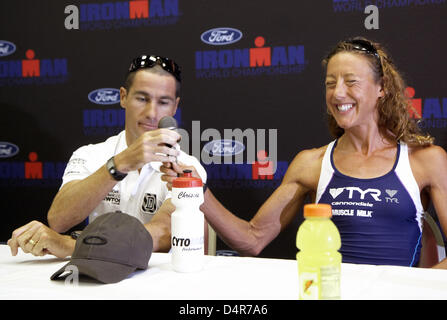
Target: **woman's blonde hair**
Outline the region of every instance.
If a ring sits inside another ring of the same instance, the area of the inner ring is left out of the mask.
[[[406,86],[405,82],[390,58],[383,46],[379,44],[362,37],[357,37],[348,40],[340,41],[322,62],[323,68],[326,69],[329,61],[335,54],[342,52],[351,52],[365,56],[369,61],[377,83],[380,82],[384,91],[384,96],[378,100],[377,106],[379,115],[378,126],[381,133],[384,137],[391,141],[402,141],[410,145],[423,146],[427,146],[433,144],[434,138],[429,135],[424,135],[421,131],[415,119],[411,118],[408,111],[412,107],[410,99],[406,94]],[[336,139],[344,133],[344,129],[338,126],[333,116],[329,114],[328,122],[330,132]]]

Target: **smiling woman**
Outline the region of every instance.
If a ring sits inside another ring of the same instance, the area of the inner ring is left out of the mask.
[[[344,52],[336,55],[331,59],[327,66],[326,85],[326,101],[328,109],[331,114],[335,119],[339,127],[345,130],[353,127],[366,128],[372,124],[371,119],[377,121],[378,117],[378,113],[376,107],[378,99],[383,98],[383,91],[380,83],[374,79],[374,75],[371,71],[367,60],[359,55]]]
[[[433,143],[433,138],[428,135],[422,134],[416,122],[409,115],[408,108],[412,108],[409,98],[405,93],[406,85],[402,77],[386,51],[379,43],[374,43],[359,37],[357,38],[340,41],[321,63],[327,72],[326,86],[327,94],[330,93],[336,84],[334,77],[329,69],[329,63],[332,58],[356,61],[358,64],[355,73],[345,73],[343,79],[347,87],[358,87],[360,80],[365,80],[365,77],[369,77],[370,85],[376,85],[380,87],[381,91],[376,102],[377,106],[378,126],[382,135],[393,140],[401,140],[409,144],[424,145],[429,145]],[[343,134],[344,129],[338,125],[332,113],[328,109],[329,117],[329,129],[332,135],[337,138]],[[341,111],[346,111],[352,107],[350,103],[348,104],[339,104],[337,108]],[[368,69],[365,63],[364,68],[357,69],[363,61],[368,63]],[[362,69],[363,75],[359,74]]]
[[[208,189],[202,209],[207,220],[220,237],[234,249],[245,255],[257,255],[293,220],[308,196],[312,202],[330,204],[332,208],[332,219],[339,230],[341,238],[341,251],[343,262],[360,264],[417,266],[420,257],[422,232],[422,215],[432,200],[443,230],[447,232],[447,154],[442,148],[434,145],[431,137],[422,134],[414,121],[408,114],[409,101],[405,94],[404,82],[389,57],[380,45],[362,38],[340,41],[323,61],[326,74],[326,100],[331,132],[336,139],[323,147],[300,151],[290,165],[281,184],[260,208],[250,221],[239,219],[219,203]],[[447,259],[435,267],[447,268]]]

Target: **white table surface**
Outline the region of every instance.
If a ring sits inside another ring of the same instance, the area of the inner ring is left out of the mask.
[[[0,244],[0,300],[17,299],[108,299],[193,300],[292,300],[298,299],[298,284],[297,265],[295,260],[216,256],[207,256],[203,271],[192,273],[178,273],[173,270],[170,263],[170,253],[153,253],[149,262],[149,268],[144,271],[138,271],[128,278],[116,284],[103,284],[92,281],[81,281],[76,285],[72,283],[66,284],[64,280],[52,281],[49,277],[70,259],[61,260],[52,256],[36,257],[19,251],[18,256],[12,257],[8,246]],[[377,299],[447,299],[447,270],[386,266],[359,265],[342,263],[341,290],[342,299],[350,300]]]

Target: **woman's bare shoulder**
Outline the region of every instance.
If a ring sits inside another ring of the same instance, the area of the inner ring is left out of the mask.
[[[429,145],[431,146],[419,147],[409,147],[409,157],[412,170],[417,180],[420,181],[421,186],[431,185],[439,179],[446,180],[447,178],[447,153],[442,147],[435,145]]]
[[[295,157],[290,165],[285,177],[285,180],[289,180],[294,181],[312,188],[313,186],[317,185],[321,169],[321,164],[326,150],[328,146],[327,145],[317,148],[307,149],[300,151]]]

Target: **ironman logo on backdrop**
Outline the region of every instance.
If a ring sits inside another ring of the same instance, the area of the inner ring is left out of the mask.
[[[180,15],[178,0],[133,0],[129,1],[117,1],[101,3],[90,2],[77,5],[72,4],[66,6],[64,10],[65,16],[64,25],[67,30],[82,30],[87,31],[117,29],[172,25],[176,24]]]
[[[205,50],[200,50],[195,52],[195,60],[196,78],[215,78],[246,77],[264,75],[275,75],[294,74],[301,73],[307,64],[304,46],[299,44],[285,44],[276,39],[267,39],[260,35],[252,39],[243,38],[243,33],[239,30],[235,28],[225,27],[209,29],[202,33],[200,37],[203,43],[214,47],[213,49]]]
[[[68,63],[66,58],[41,58],[34,49],[26,49],[24,58],[0,60],[0,86],[42,85],[62,83],[66,82],[68,78]],[[16,46],[11,42],[4,40],[0,40],[0,57],[3,57],[11,55],[16,51]]]

